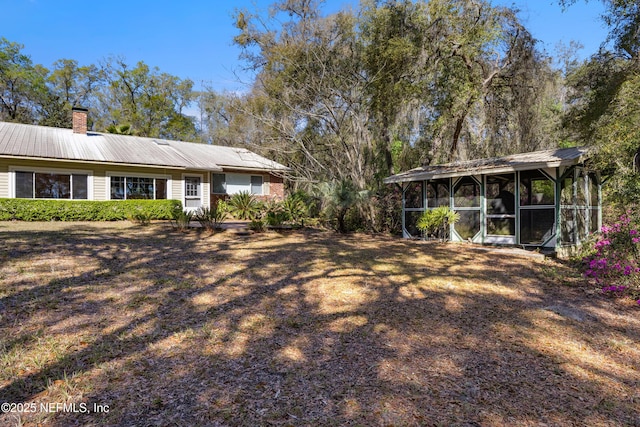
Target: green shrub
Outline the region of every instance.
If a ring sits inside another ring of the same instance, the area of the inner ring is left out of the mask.
[[[183,232],[188,230],[191,222],[194,216],[194,211],[181,210],[175,212],[173,217],[173,221],[172,223],[176,229]]]
[[[197,210],[193,218],[200,223],[203,228],[209,231],[214,231],[220,228],[220,224],[228,217],[228,207],[226,201],[220,200],[213,204],[212,208],[202,207]]]
[[[145,226],[150,224],[150,216],[145,212],[140,211],[133,214],[132,215],[129,219],[132,222],[140,225]]]
[[[259,217],[264,220],[267,226],[272,227],[281,227],[284,223],[288,222],[290,218],[288,214],[284,211],[283,203],[274,200],[270,200],[264,204],[262,213],[260,215],[256,215],[256,218]]]
[[[282,227],[283,225],[297,227],[304,226],[304,222],[309,218],[309,208],[305,200],[302,195],[296,193],[279,202],[274,200],[269,201],[263,205],[263,212],[255,215],[253,219],[261,218],[265,221],[267,226],[272,227]]]
[[[316,195],[315,196],[302,190],[297,190],[289,196],[300,200],[304,203],[307,219],[312,218],[319,218],[321,214],[322,199]]]
[[[455,224],[459,219],[460,215],[448,207],[442,206],[431,209],[427,209],[417,221],[417,228],[423,232],[426,237],[432,237],[440,239],[448,239],[448,228],[449,224]]]
[[[289,217],[284,211],[281,210],[277,211],[271,211],[267,212],[265,220],[267,225],[271,227],[280,227],[288,221]]]
[[[255,232],[264,232],[266,229],[266,223],[265,219],[261,218],[255,218],[253,219],[252,219],[248,227]]]
[[[289,220],[289,216],[287,214],[283,209],[281,204],[276,202],[269,202],[265,207],[264,219],[266,223],[269,227],[279,227]]]
[[[71,200],[0,199],[0,220],[43,221],[114,221],[141,218],[147,220],[167,220],[172,219],[177,211],[182,211],[182,203],[177,200],[121,200],[105,201]]]
[[[282,208],[284,213],[285,221],[291,221],[295,225],[300,226],[304,226],[305,219],[309,218],[309,209],[303,197],[299,194],[293,194],[286,198],[282,203]]]
[[[241,192],[233,195],[228,203],[230,212],[236,219],[245,220],[250,220],[255,218],[260,212],[262,205],[255,197],[248,192]]]
[[[338,232],[343,233],[360,229],[363,222],[360,213],[360,207],[364,205],[370,196],[369,190],[358,189],[353,181],[344,179],[339,181],[323,182],[318,185],[317,190],[322,201],[322,214],[326,219],[328,223],[334,227]]]

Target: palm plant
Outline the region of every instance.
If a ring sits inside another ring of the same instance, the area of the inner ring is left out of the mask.
[[[122,135],[133,135],[133,130],[130,124],[123,124],[119,125],[113,124],[111,124],[104,130],[108,133]]]
[[[282,203],[282,209],[286,216],[287,220],[291,221],[295,225],[304,226],[304,220],[309,217],[309,210],[302,196],[298,194],[293,194],[286,198]]]
[[[173,218],[175,227],[180,231],[184,231],[188,230],[191,221],[193,217],[194,213],[191,211],[183,210],[185,211],[176,211]]]
[[[347,213],[351,208],[355,207],[363,202],[368,198],[369,194],[367,190],[358,190],[351,180],[341,179],[343,180],[321,183],[318,188],[323,202],[323,207],[329,216],[335,219],[337,223],[337,231],[344,233],[348,232],[345,220]]]
[[[213,204],[211,208],[202,207],[197,210],[194,217],[201,225],[205,230],[214,231],[220,228],[220,224],[228,217],[228,207],[226,201],[220,200]]]
[[[442,206],[426,210],[418,220],[416,225],[418,229],[422,231],[425,237],[432,236],[436,238],[443,239],[448,238],[448,227],[450,224],[454,224],[459,220],[460,216],[458,213],[445,206]]]
[[[247,220],[252,220],[257,217],[262,206],[260,202],[251,194],[248,192],[245,191],[234,194],[228,202],[229,211],[236,219]]]
[[[269,201],[264,205],[265,212],[265,216],[266,224],[271,227],[278,227],[290,219],[290,217],[286,211],[284,210],[283,203],[278,202],[274,201]]]

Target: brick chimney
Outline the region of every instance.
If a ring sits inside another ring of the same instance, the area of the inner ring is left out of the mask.
[[[88,111],[86,108],[74,107],[72,110],[72,125],[73,133],[86,134],[87,132],[87,119]]]

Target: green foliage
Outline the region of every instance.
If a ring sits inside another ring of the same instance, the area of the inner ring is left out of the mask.
[[[281,226],[290,219],[289,214],[284,210],[283,203],[274,201],[270,201],[265,204],[264,209],[264,219],[267,226],[272,227],[279,227]]]
[[[394,235],[402,236],[402,192],[400,187],[395,185],[380,188],[373,198],[373,203],[376,207],[376,215],[374,225],[374,231],[379,232],[387,232]]]
[[[303,195],[298,193],[287,196],[282,203],[282,207],[286,217],[286,221],[290,221],[297,226],[304,226],[304,222],[309,216],[309,208]]]
[[[194,216],[194,212],[189,210],[179,210],[174,212],[173,219],[173,224],[176,229],[183,232],[187,231],[189,229],[191,221],[192,221]]]
[[[603,188],[604,206],[613,207],[619,215],[629,207],[640,206],[640,177],[633,167],[633,159],[640,148],[640,133],[638,126],[640,119],[640,74],[637,69],[640,58],[640,40],[637,35],[640,24],[640,8],[636,0],[603,1],[605,8],[602,18],[610,31],[607,41],[613,50],[602,49],[579,67],[575,67],[567,78],[569,107],[565,120],[568,137],[578,141],[580,145],[590,144],[596,148],[592,164],[593,168],[603,172],[609,177]],[[571,6],[577,0],[562,0],[564,6]]]
[[[248,64],[261,77],[238,115],[225,110],[227,130],[247,119],[254,125],[238,129],[252,129],[252,134],[243,133],[241,137],[259,143],[265,153],[280,156],[279,161],[292,167],[297,175],[308,183],[350,181],[358,189],[367,189],[376,195],[382,186],[381,179],[389,174],[421,165],[432,159],[449,161],[454,157],[494,156],[556,146],[561,110],[557,108],[563,95],[559,82],[559,74],[553,71],[545,54],[536,50],[535,40],[520,23],[514,9],[495,7],[488,1],[446,0],[414,1],[362,1],[359,10],[323,16],[315,2],[279,0],[274,4],[270,16],[239,9],[235,16],[239,33],[235,40]],[[325,213],[337,229],[351,228],[344,223],[347,211],[358,227],[363,219],[366,229],[377,229],[381,213],[372,198],[357,208],[342,208],[335,204]]]
[[[195,212],[194,219],[200,223],[203,228],[209,231],[214,231],[219,229],[221,224],[225,221],[228,216],[229,210],[227,203],[223,200],[220,200],[213,204],[211,208],[201,207]]]
[[[605,7],[605,10],[601,17],[605,24],[609,27],[610,31],[606,41],[610,41],[614,43],[614,48],[618,54],[626,56],[630,58],[638,59],[640,52],[640,39],[638,36],[640,32],[640,7],[637,0],[608,0],[602,2]],[[559,2],[564,8],[572,5],[580,0],[560,0]]]
[[[288,221],[289,217],[283,210],[269,210],[266,214],[265,218],[266,224],[270,227],[280,227],[284,225]]]
[[[36,106],[46,99],[46,91],[45,80],[48,70],[40,65],[34,65],[28,55],[22,53],[23,45],[10,41],[0,36],[0,120],[27,123],[35,123],[38,117]]]
[[[120,58],[109,58],[104,67],[104,73],[107,84],[101,87],[98,96],[102,108],[96,120],[99,128],[107,128],[113,123],[128,123],[135,134],[140,136],[182,140],[196,140],[196,129],[192,119],[182,114],[182,110],[195,98],[192,81],[187,79],[183,80],[175,76],[160,72],[158,68],[151,68],[141,60],[132,68]]]
[[[64,200],[4,199],[0,199],[0,220],[43,221],[112,221],[141,218],[148,220],[167,220],[173,218],[176,212],[182,209],[181,202],[176,200],[133,200],[111,201]]]
[[[228,203],[230,213],[234,218],[242,220],[250,220],[255,219],[260,212],[262,205],[253,195],[248,192],[245,191],[234,194],[231,198]]]
[[[105,132],[113,134],[124,135],[133,135],[133,130],[131,129],[131,125],[127,124],[119,125],[114,124],[110,124],[105,130]]]
[[[305,222],[309,217],[309,208],[307,204],[307,199],[303,193],[296,193],[289,196],[280,202],[272,200],[266,203],[263,208],[264,208],[263,216],[267,226],[272,227],[281,227],[284,225],[298,227],[303,227]]]
[[[304,204],[306,208],[306,214],[311,218],[315,218],[319,217],[320,213],[321,205],[321,201],[317,194],[307,192],[303,190],[299,189],[292,194],[288,197],[295,197],[301,200]]]
[[[250,221],[249,225],[249,229],[253,230],[255,232],[259,232],[257,233],[263,232],[266,230],[266,226],[267,224],[264,218],[260,217],[256,217]]]
[[[621,213],[631,206],[640,206],[640,171],[634,167],[634,158],[640,150],[640,129],[638,125],[640,121],[640,98],[638,94],[640,90],[640,73],[636,73],[625,81],[620,87],[615,96],[608,106],[607,111],[595,124],[594,142],[598,148],[594,161],[597,168],[610,174],[609,178],[603,188],[607,203],[616,206]]]
[[[344,179],[342,180],[322,183],[317,187],[322,201],[322,210],[332,226],[341,233],[345,233],[354,229],[347,226],[346,216],[349,211],[362,205],[369,197],[369,191],[358,189],[352,181]]]
[[[38,121],[41,125],[70,128],[72,126],[71,113],[72,107],[90,105],[93,98],[98,91],[103,74],[95,65],[80,66],[76,60],[68,59],[62,59],[54,62],[52,70],[47,78],[47,96],[40,105],[42,117]]]
[[[576,68],[567,78],[567,84],[572,89],[569,93],[569,108],[564,118],[564,124],[572,133],[583,141],[581,145],[586,141],[593,140],[599,128],[599,121],[608,119],[612,105],[619,97],[619,91],[630,75],[630,69],[633,65],[609,52],[602,52],[591,58],[580,67]]]
[[[90,119],[98,130],[106,129],[110,132],[182,140],[198,140],[194,119],[182,113],[195,97],[192,80],[179,78],[150,67],[141,61],[132,67],[119,58],[110,58],[99,68],[94,65],[80,66],[75,59],[62,59],[55,62],[51,71],[40,65],[34,65],[28,55],[22,53],[23,45],[0,38],[0,120],[60,127],[71,127],[71,108],[86,105],[92,106]],[[128,123],[128,130],[116,123]]]
[[[129,220],[137,224],[144,226],[149,225],[151,220],[150,216],[148,212],[138,211],[134,213],[133,213]]]
[[[448,239],[448,229],[450,224],[455,224],[460,219],[460,215],[456,212],[445,206],[442,206],[426,210],[417,221],[417,228],[424,233],[425,237],[432,237],[440,239]]]

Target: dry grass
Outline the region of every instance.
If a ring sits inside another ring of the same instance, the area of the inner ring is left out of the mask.
[[[178,233],[162,222],[145,228],[128,224],[0,223],[0,401],[37,406],[34,412],[0,414],[0,425],[185,425],[414,425],[503,426],[640,425],[640,311],[633,304],[588,292],[573,272],[563,265],[507,251],[450,244],[438,244],[359,235],[343,236],[321,232],[268,233],[246,237],[223,234]],[[108,406],[108,413],[93,413],[94,404]]]

